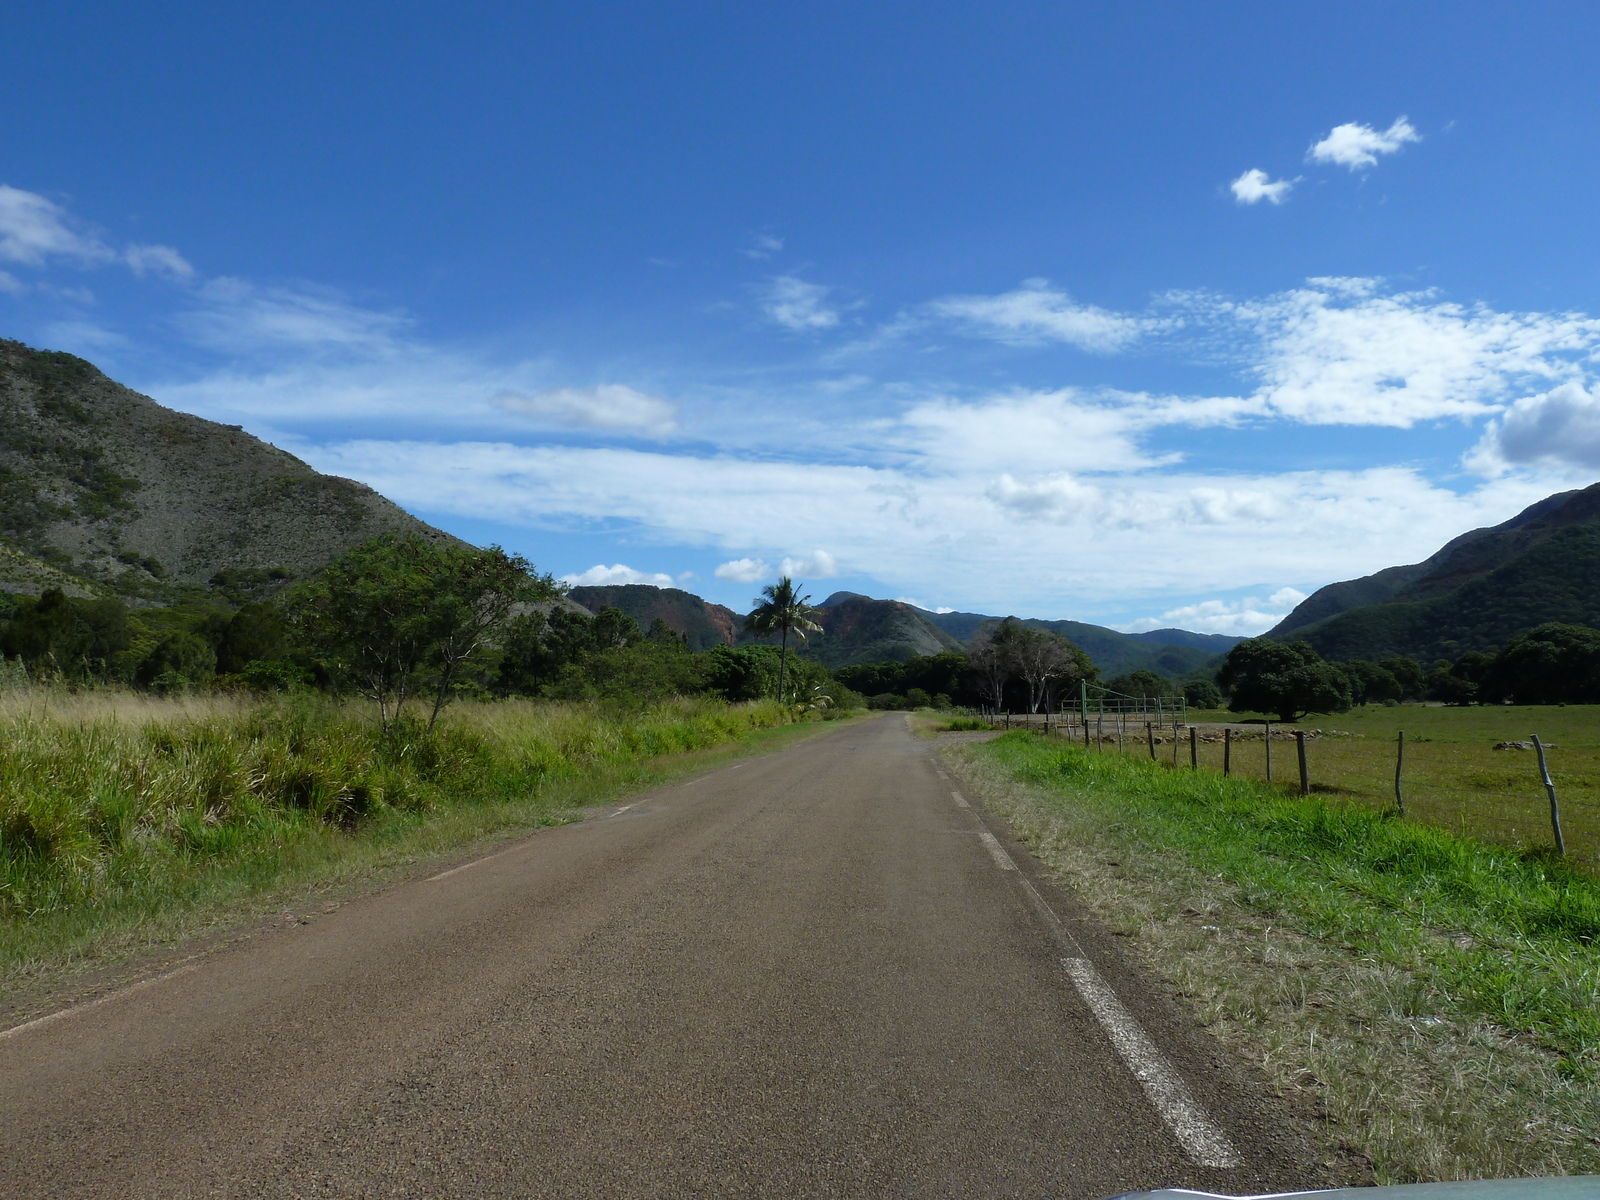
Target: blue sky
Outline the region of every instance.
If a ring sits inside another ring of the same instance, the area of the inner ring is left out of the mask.
[[[1600,475],[1600,139],[1594,6],[1433,4],[1067,4],[97,5],[68,3],[12,8],[0,46],[0,335],[80,354],[162,403],[247,428],[326,470],[364,480],[431,522],[582,581],[672,582],[737,608],[787,565],[819,596],[839,587],[961,609],[1248,634],[1263,629],[1315,586],[1425,556],[1450,537]]]

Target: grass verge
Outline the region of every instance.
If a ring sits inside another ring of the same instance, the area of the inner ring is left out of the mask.
[[[634,713],[609,713],[593,706],[510,701],[455,706],[431,738],[414,730],[386,740],[363,709],[311,697],[279,702],[163,701],[100,692],[74,696],[38,692],[6,697],[0,711],[0,1002],[14,1010],[77,975],[247,921],[309,893],[347,887],[479,841],[575,819],[582,807],[660,783],[746,751],[821,732],[822,724],[786,725],[776,705],[677,701]]]
[[[1030,734],[1012,734],[987,743],[951,746],[943,752],[976,796],[1001,817],[1103,918],[1136,941],[1213,1031],[1263,1068],[1281,1090],[1308,1093],[1324,1116],[1320,1132],[1330,1162],[1338,1149],[1366,1157],[1377,1183],[1600,1172],[1600,1006],[1600,884],[1560,863],[1324,799],[1291,797],[1257,783],[1052,744]]]

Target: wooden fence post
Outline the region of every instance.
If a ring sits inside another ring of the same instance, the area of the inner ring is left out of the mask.
[[[1403,729],[1398,732],[1397,749],[1397,756],[1395,772],[1394,787],[1397,811],[1400,816],[1404,817],[1404,806],[1402,786],[1402,773],[1405,741]]]
[[[1543,744],[1537,735],[1532,735],[1532,740],[1537,753],[1541,776],[1549,798],[1552,829],[1557,853],[1564,856],[1565,851],[1560,819],[1559,807],[1556,790],[1548,770]]]
[[[1305,731],[1296,729],[1296,734],[1301,796],[1309,796],[1309,784],[1305,737]]]
[[[1097,716],[1096,725],[1095,747],[1096,753],[1103,752],[1103,714]]]
[[[1225,727],[1224,738],[1224,755],[1223,772],[1226,777],[1231,773],[1231,727]]]
[[[1264,737],[1265,751],[1265,780],[1270,783],[1272,778],[1272,760],[1270,736],[1271,732],[1271,722],[1266,722],[1264,727],[1265,731]]]
[[[1153,723],[1147,721],[1147,739],[1149,754],[1152,761],[1156,760],[1155,744],[1153,734]]]
[[[1195,726],[1189,725],[1189,732],[1191,770],[1198,770],[1197,731]]]
[[[1173,747],[1172,764],[1175,769],[1178,765],[1179,743],[1179,724],[1174,720],[1173,727]]]

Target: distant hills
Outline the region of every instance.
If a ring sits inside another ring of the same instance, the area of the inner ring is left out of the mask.
[[[1002,618],[976,613],[934,613],[903,601],[877,599],[841,590],[821,601],[818,620],[823,632],[811,635],[801,652],[831,668],[858,663],[908,660],[913,657],[963,649],[982,626]],[[1175,678],[1193,673],[1241,639],[1172,629],[1132,635],[1080,622],[1027,619],[1023,624],[1060,631],[1086,651],[1107,677],[1145,668]],[[591,611],[606,605],[615,606],[645,625],[659,617],[697,649],[759,641],[743,633],[743,615],[679,589],[630,585],[610,587],[576,587],[568,596]]]
[[[365,485],[319,473],[303,462],[236,428],[175,412],[109,379],[88,362],[65,353],[34,350],[16,341],[0,340],[0,590],[33,594],[52,586],[74,594],[114,593],[134,602],[167,602],[207,587],[218,575],[295,577],[313,572],[345,550],[381,532],[414,532],[438,541],[454,538],[416,519]]]
[[[1326,658],[1342,660],[1407,656],[1426,662],[1471,651],[1495,651],[1516,635],[1548,621],[1600,626],[1600,484],[1547,497],[1503,524],[1461,534],[1421,563],[1388,568],[1363,578],[1328,585],[1307,598],[1266,637],[1306,640]]]

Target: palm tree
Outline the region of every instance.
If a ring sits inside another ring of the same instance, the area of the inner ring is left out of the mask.
[[[789,576],[783,576],[777,583],[764,588],[755,608],[745,620],[745,630],[764,636],[781,631],[780,675],[778,694],[781,703],[785,695],[787,640],[792,631],[804,642],[809,632],[820,631],[821,627],[813,618],[817,610],[809,604],[810,597],[799,595],[797,586]]]

